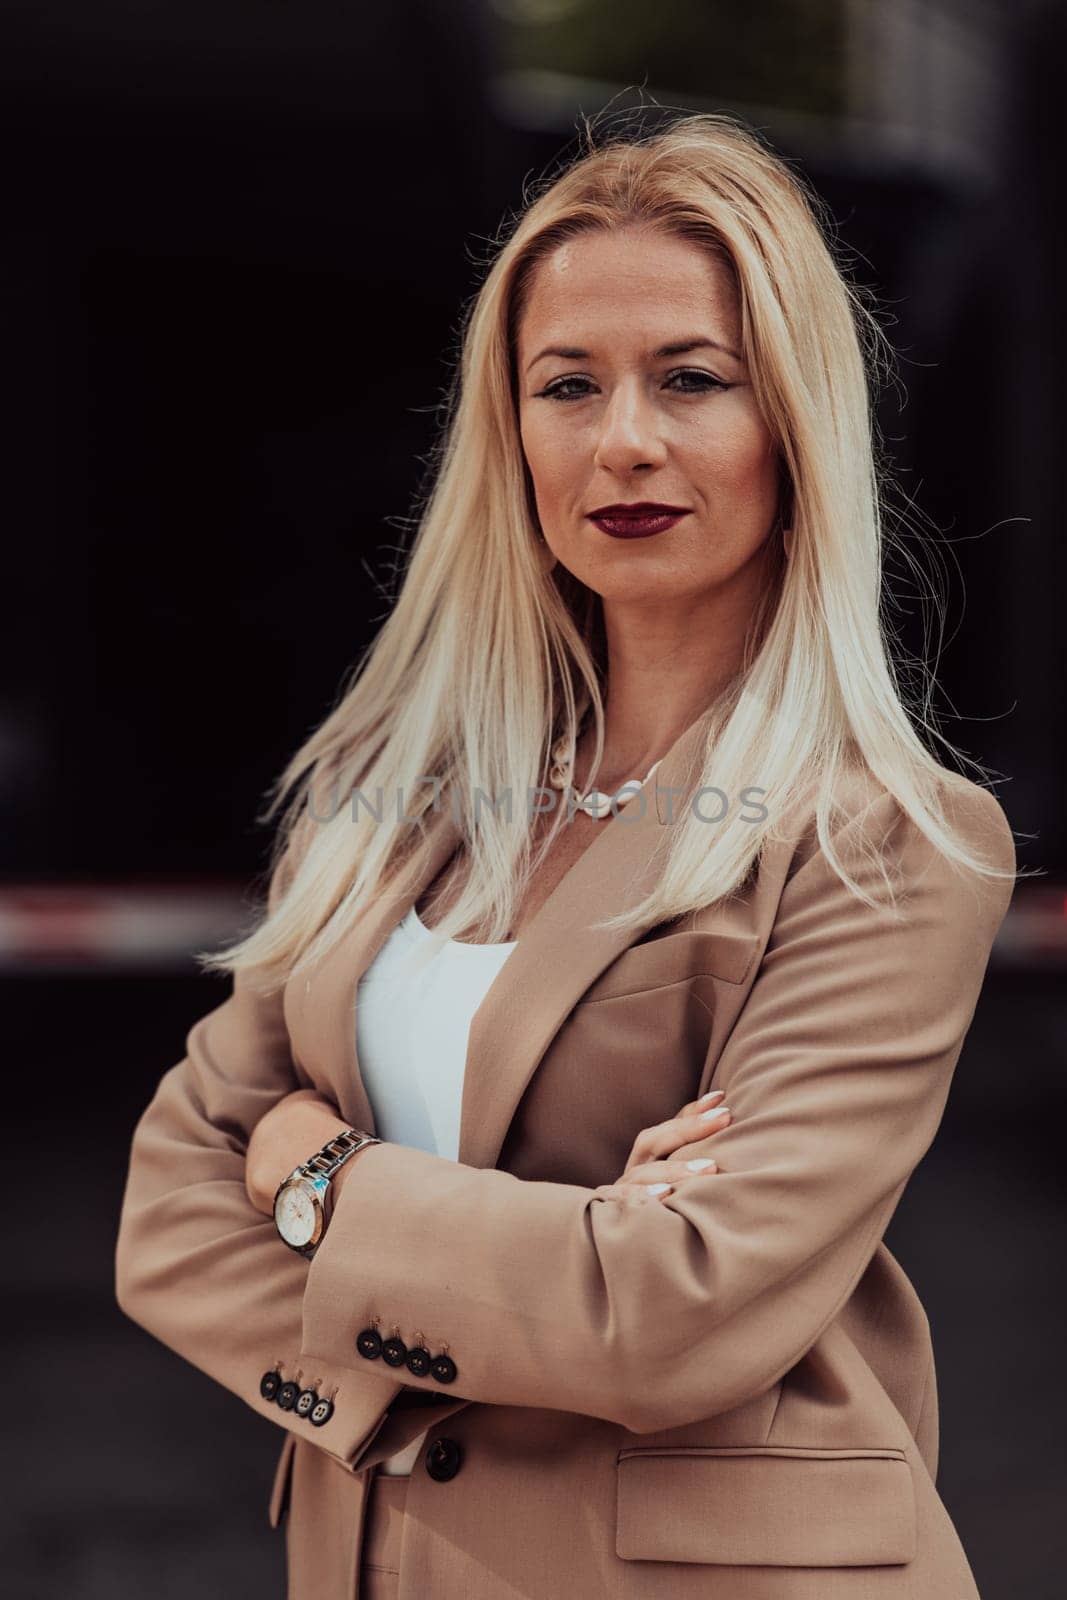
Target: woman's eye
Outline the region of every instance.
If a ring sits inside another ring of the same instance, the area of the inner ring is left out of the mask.
[[[675,378],[692,379],[698,380],[697,389],[681,392],[708,392],[714,389],[726,390],[730,386],[713,375],[701,369],[682,369],[671,374],[667,381],[672,383]]]
[[[580,385],[588,383],[588,380],[576,377],[558,379],[540,392],[541,396],[555,400],[569,400],[582,397],[571,392],[565,392],[570,385],[576,384]]]
[[[689,380],[683,386],[675,388],[674,392],[696,394],[728,389],[731,386],[702,369],[681,369],[668,375],[664,385],[673,385],[677,379]],[[542,397],[564,401],[584,398],[591,380],[576,376],[558,379],[541,392]],[[580,386],[577,394],[573,388],[574,384]],[[695,380],[695,386],[690,387],[691,380]],[[583,384],[587,390],[582,391]]]

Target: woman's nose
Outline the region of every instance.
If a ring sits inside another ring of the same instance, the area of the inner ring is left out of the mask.
[[[665,453],[656,410],[640,393],[619,388],[611,398],[604,410],[595,455],[595,463],[615,472],[632,470],[637,465],[660,463]]]

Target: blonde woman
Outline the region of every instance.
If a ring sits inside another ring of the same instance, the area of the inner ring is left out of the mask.
[[[195,1026],[136,1129],[118,1243],[117,1296],[129,1315],[283,1431],[270,1518],[285,1525],[292,1600],[562,1600],[712,1600],[967,1600],[978,1591],[937,1489],[938,1400],[928,1318],[882,1238],[909,1177],[933,1140],[1016,874],[1013,834],[993,793],[931,754],[922,692],[905,705],[880,618],[880,485],[869,390],[885,355],[874,318],[836,264],[815,199],[758,137],[730,117],[682,116],[656,131],[592,140],[518,215],[467,314],[456,399],[396,605],[335,708],[289,763],[265,918],[207,965],[233,975],[230,994]]]

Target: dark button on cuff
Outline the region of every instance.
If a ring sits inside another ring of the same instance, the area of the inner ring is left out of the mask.
[[[360,1355],[366,1359],[374,1359],[380,1356],[382,1352],[382,1340],[376,1329],[372,1327],[367,1327],[360,1332],[356,1341],[356,1347]]]
[[[281,1384],[277,1392],[276,1401],[280,1408],[286,1411],[290,1411],[295,1407],[300,1391],[299,1386],[294,1382],[288,1381]]]
[[[418,1377],[425,1377],[429,1373],[431,1365],[431,1357],[429,1351],[421,1346],[415,1346],[407,1352],[406,1363],[409,1370]]]
[[[440,1354],[431,1362],[430,1373],[433,1378],[440,1383],[452,1383],[457,1375],[457,1366],[447,1354]]]
[[[301,1391],[297,1398],[294,1409],[299,1416],[303,1418],[310,1415],[319,1397],[316,1390],[309,1388]]]
[[[282,1380],[279,1372],[273,1370],[264,1373],[260,1381],[260,1394],[266,1400],[271,1401],[275,1399]]]
[[[427,1473],[436,1481],[447,1481],[453,1478],[459,1470],[463,1459],[463,1454],[460,1446],[453,1438],[441,1437],[432,1442],[425,1451],[424,1461]]]
[[[407,1348],[403,1340],[398,1337],[393,1337],[384,1341],[382,1345],[382,1356],[385,1362],[392,1367],[399,1367],[404,1365],[407,1357]]]
[[[320,1427],[330,1420],[334,1412],[334,1405],[331,1400],[319,1397],[310,1413],[310,1421],[315,1427]]]

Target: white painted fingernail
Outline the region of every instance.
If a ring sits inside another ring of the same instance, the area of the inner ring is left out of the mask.
[[[700,1119],[706,1120],[717,1117],[729,1112],[730,1107],[724,1106],[714,1107],[704,1112],[700,1113]]]
[[[647,1192],[651,1194],[661,1194],[669,1191],[672,1186],[668,1183],[659,1183],[647,1186]]]
[[[726,1092],[722,1089],[717,1089],[708,1092],[700,1097],[699,1103],[703,1103],[715,1098],[720,1097]]]
[[[688,1170],[693,1171],[700,1171],[717,1166],[715,1162],[712,1158],[698,1158],[687,1161],[686,1165]]]

